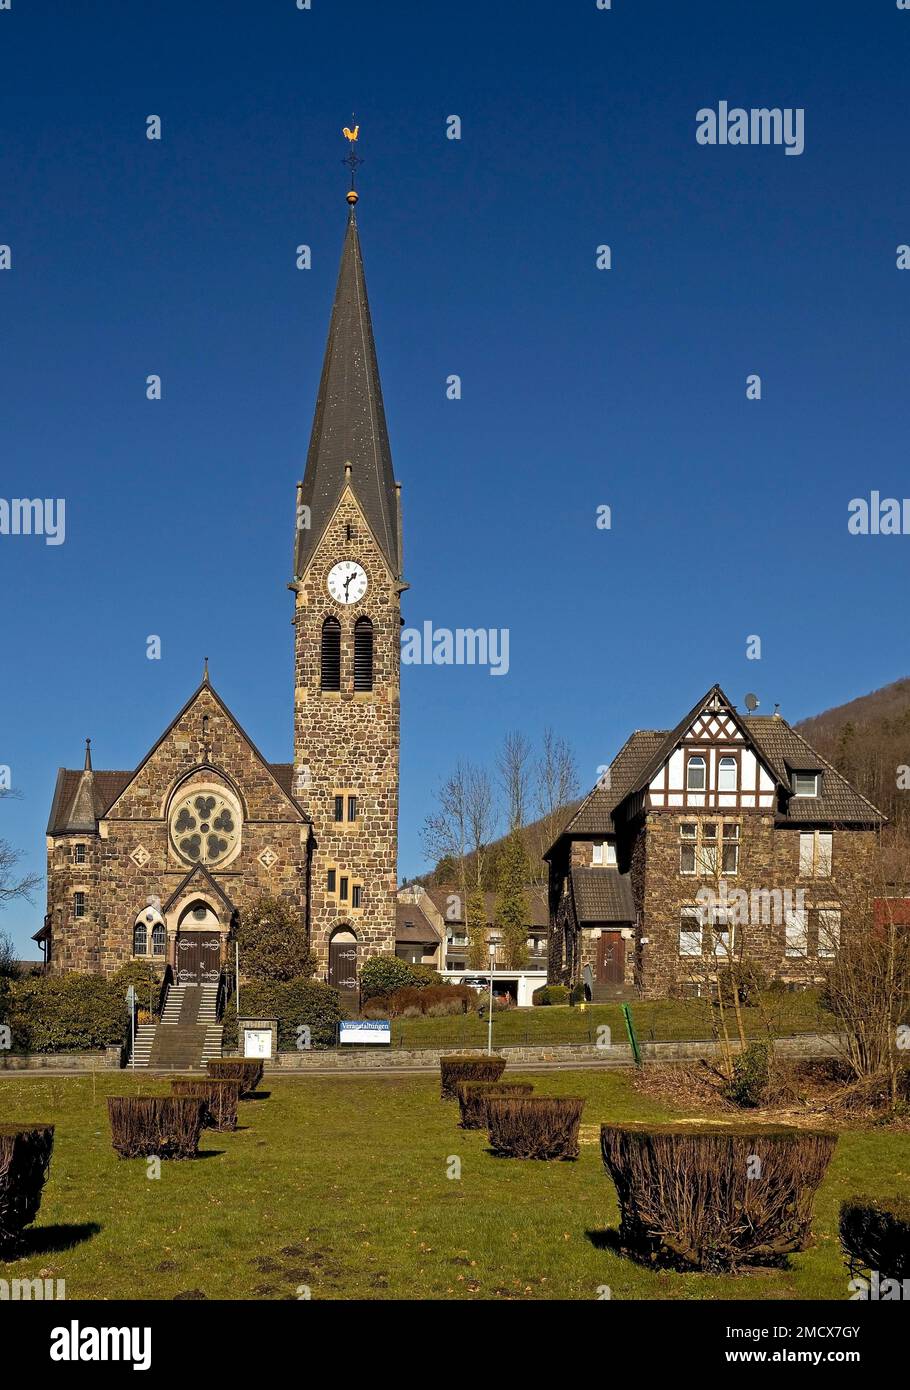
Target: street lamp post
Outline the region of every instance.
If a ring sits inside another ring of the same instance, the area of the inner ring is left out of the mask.
[[[492,1055],[492,1033],[493,1011],[493,977],[495,965],[496,948],[499,942],[499,937],[490,937],[488,947],[488,951],[490,959],[490,977],[488,1019],[488,1039],[487,1054]]]

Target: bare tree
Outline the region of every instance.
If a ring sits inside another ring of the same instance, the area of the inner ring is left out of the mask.
[[[504,796],[508,831],[523,827],[526,821],[532,766],[530,742],[521,731],[510,731],[505,737],[497,758],[499,777]]]
[[[18,875],[16,867],[22,856],[21,851],[16,850],[6,839],[0,839],[0,910],[10,902],[19,899],[31,900],[31,896],[41,884],[42,880],[41,876],[33,873]],[[0,787],[0,800],[19,799],[19,793],[12,789]]]
[[[471,779],[471,768],[460,759],[453,772],[437,792],[437,809],[426,818],[422,831],[422,837],[427,854],[435,860],[446,860],[452,863],[462,900],[462,913],[467,894],[466,856],[469,846],[468,790]]]
[[[557,735],[551,727],[547,727],[543,734],[540,754],[535,763],[534,802],[538,817],[534,844],[529,846],[529,864],[531,877],[536,884],[546,882],[546,872],[542,856],[553,842],[561,829],[565,815],[565,809],[577,794],[578,784],[578,773],[574,755],[566,739]]]
[[[469,847],[475,887],[482,888],[485,855],[496,825],[495,799],[491,780],[486,770],[470,764],[467,770],[466,793],[466,811]]]

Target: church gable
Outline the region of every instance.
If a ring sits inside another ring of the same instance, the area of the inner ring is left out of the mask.
[[[282,788],[271,769],[207,681],[202,684],[136,770],[106,814],[105,820],[157,820],[167,811],[166,803],[184,780],[194,773],[193,782],[202,781],[233,790],[241,800],[244,819],[251,821],[305,821],[305,815],[296,801]]]

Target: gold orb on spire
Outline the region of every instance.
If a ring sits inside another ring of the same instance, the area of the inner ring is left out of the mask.
[[[347,192],[346,198],[347,202],[353,207],[357,203],[359,196],[356,190],[352,189]]]

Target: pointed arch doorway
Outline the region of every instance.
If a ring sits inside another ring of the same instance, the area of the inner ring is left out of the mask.
[[[332,935],[329,944],[328,982],[343,991],[355,993],[358,989],[358,943],[355,933],[348,927],[337,929]]]
[[[217,984],[220,976],[222,932],[220,920],[211,905],[200,899],[189,904],[181,913],[178,922],[176,940],[176,974],[178,985],[190,985]]]

